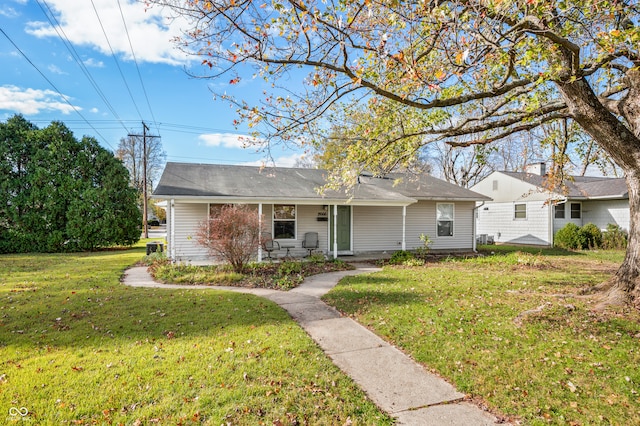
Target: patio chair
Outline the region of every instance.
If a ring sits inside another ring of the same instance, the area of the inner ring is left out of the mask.
[[[263,233],[262,236],[262,248],[267,252],[267,256],[271,261],[272,259],[271,254],[273,251],[280,250],[280,246],[278,242],[273,240],[271,234],[269,233]]]
[[[311,256],[313,250],[318,248],[319,246],[318,233],[316,232],[308,232],[304,234],[304,239],[302,243],[302,247],[308,250],[309,253],[308,256]]]

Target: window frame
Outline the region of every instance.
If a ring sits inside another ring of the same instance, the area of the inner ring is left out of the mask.
[[[298,209],[296,204],[286,204],[272,204],[272,234],[274,240],[281,240],[288,241],[297,239],[297,213]],[[284,237],[276,235],[276,222],[282,222],[293,223],[293,237]],[[278,206],[287,206],[293,208],[293,218],[277,218],[276,215]]]
[[[527,204],[525,203],[514,203],[514,220],[526,220],[527,218]],[[518,207],[520,206],[524,206],[523,210],[519,210]],[[518,214],[523,214],[523,217],[518,217]]]
[[[570,203],[570,219],[582,219],[582,206],[580,202],[574,202]],[[574,216],[574,206],[578,206],[578,208],[577,212],[578,216]]]
[[[436,236],[439,238],[451,238],[455,236],[455,203],[436,203]],[[440,219],[440,211],[439,206],[443,205],[451,206],[451,219]],[[442,222],[451,223],[450,228],[450,234],[446,234],[440,235],[440,223]]]
[[[566,217],[566,203],[560,203],[554,205],[554,219],[565,219]],[[561,212],[563,216],[559,217],[557,214]],[[558,208],[562,208],[561,210]]]

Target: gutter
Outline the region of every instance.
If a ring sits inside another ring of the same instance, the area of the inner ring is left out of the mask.
[[[483,202],[472,209],[473,214],[472,231],[472,251],[477,254],[476,239],[476,215],[477,211],[480,207],[484,206],[486,202],[482,201]]]

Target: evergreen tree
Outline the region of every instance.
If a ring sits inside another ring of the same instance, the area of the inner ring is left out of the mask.
[[[126,168],[108,151],[101,147],[94,138],[85,137],[79,142],[62,122],[54,122],[44,129],[39,129],[21,116],[14,116],[4,123],[0,123],[0,252],[53,252],[87,250],[119,244],[130,245],[137,241],[141,235],[139,226],[141,214],[136,205],[136,191],[128,186],[129,177]]]

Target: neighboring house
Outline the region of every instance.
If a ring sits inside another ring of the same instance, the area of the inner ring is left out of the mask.
[[[262,218],[264,226],[282,248],[297,256],[308,254],[302,246],[305,232],[317,232],[319,236],[319,251],[333,256],[371,252],[392,252],[402,249],[412,249],[422,246],[420,234],[428,235],[432,242],[431,249],[451,251],[475,249],[474,212],[476,202],[489,198],[429,176],[425,175],[416,180],[406,179],[400,182],[393,178],[379,178],[362,175],[352,193],[326,191],[322,196],[317,190],[326,184],[326,171],[316,169],[268,168],[241,166],[182,163],[167,163],[159,183],[153,194],[154,199],[167,200],[167,237],[169,256],[175,260],[205,258],[208,252],[195,241],[196,228],[218,204],[250,204]],[[259,261],[263,255],[261,250],[258,254]]]
[[[566,190],[549,191],[545,186],[545,164],[541,163],[529,167],[526,172],[495,172],[469,189],[494,199],[478,207],[477,222],[477,234],[483,238],[487,235],[489,240],[493,239],[496,243],[552,246],[555,233],[570,221],[581,227],[588,223],[593,223],[603,230],[610,224],[615,224],[628,231],[630,221],[628,191],[624,178],[590,177],[573,177],[564,182]]]

